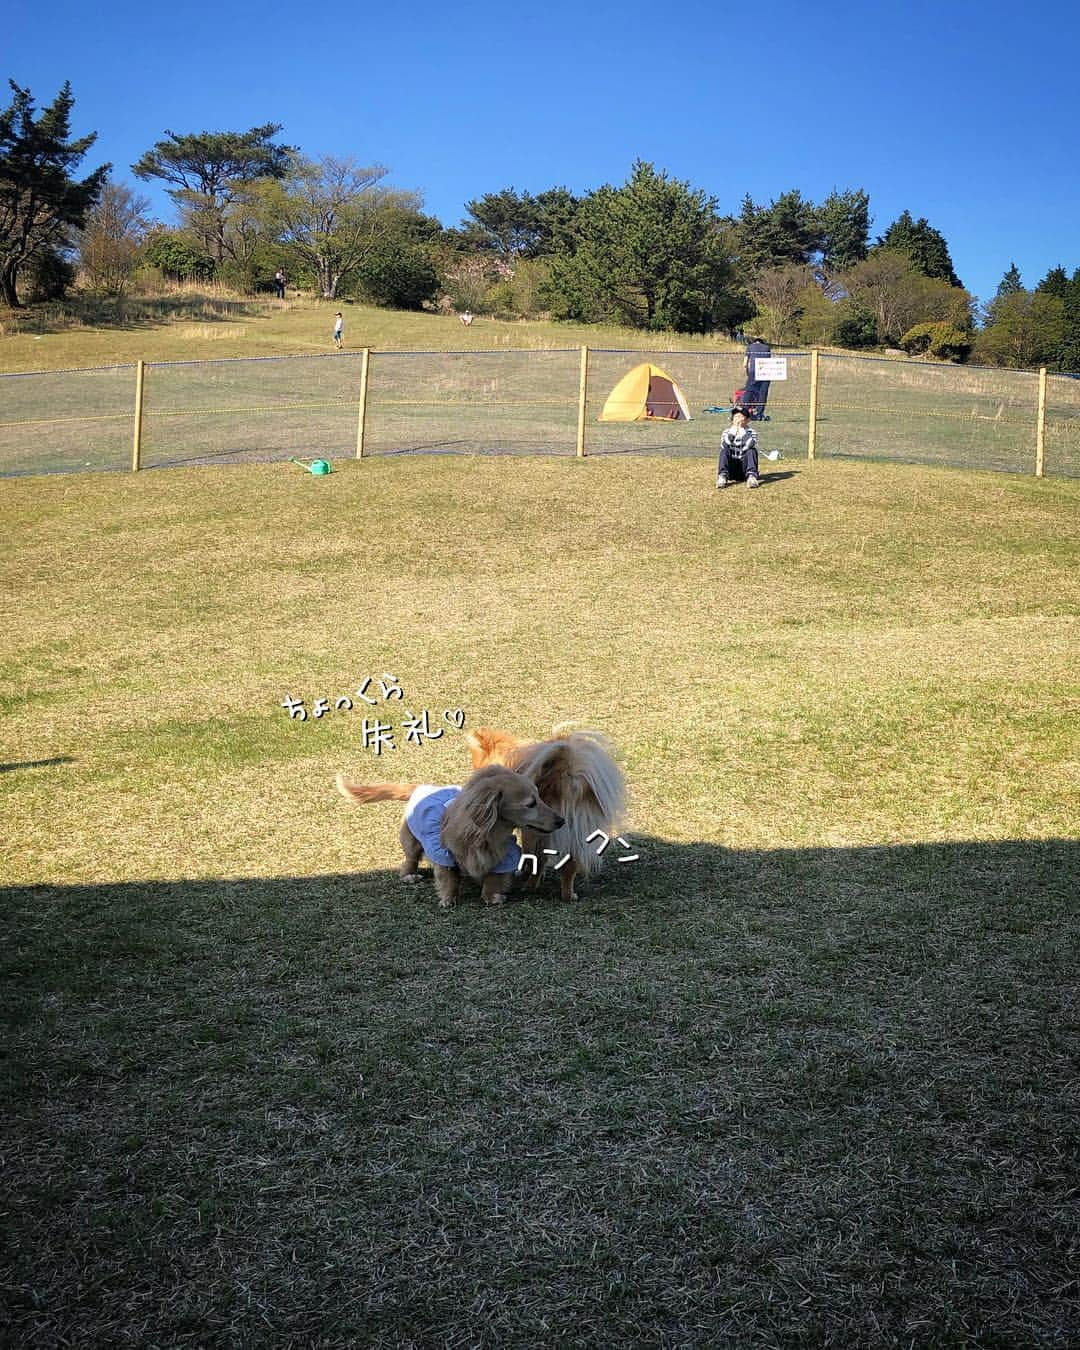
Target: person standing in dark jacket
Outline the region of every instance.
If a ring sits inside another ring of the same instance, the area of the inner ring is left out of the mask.
[[[751,420],[764,420],[770,382],[758,380],[756,373],[756,362],[758,358],[771,356],[771,347],[762,337],[754,337],[747,345],[745,364],[746,382],[744,390],[743,402],[750,410]]]

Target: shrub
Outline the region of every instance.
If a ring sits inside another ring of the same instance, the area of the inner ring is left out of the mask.
[[[550,274],[550,267],[545,259],[530,259],[517,262],[511,275],[498,282],[486,292],[484,302],[487,309],[500,317],[513,318],[534,318],[545,311],[545,290]]]
[[[866,348],[878,345],[879,338],[876,318],[870,310],[854,299],[841,302],[837,309],[842,311],[835,324],[834,339],[838,345],[850,348]]]
[[[216,265],[214,259],[197,247],[177,234],[158,233],[148,242],[145,252],[146,261],[155,266],[167,277],[179,281],[207,279],[214,275]]]
[[[423,246],[405,244],[397,240],[389,239],[374,247],[358,267],[356,275],[357,286],[364,296],[378,305],[405,310],[421,310],[426,302],[433,300],[439,289],[439,278]]]
[[[924,322],[915,325],[908,330],[899,341],[900,347],[911,356],[928,355],[937,359],[961,362],[970,355],[973,344],[970,334],[946,322]]]
[[[19,270],[19,279],[25,288],[27,299],[32,302],[38,302],[63,299],[74,281],[76,268],[52,249],[45,249],[29,258]]]

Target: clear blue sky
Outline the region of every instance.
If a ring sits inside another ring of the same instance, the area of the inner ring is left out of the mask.
[[[551,0],[545,5],[433,3],[285,5],[278,1],[150,4],[108,0],[104,5],[11,1],[0,74],[30,88],[41,106],[69,79],[76,98],[73,131],[100,133],[85,166],[112,161],[116,178],[133,183],[129,165],[167,131],[246,129],[269,120],[284,124],[283,138],[310,154],[330,153],[388,166],[388,184],[421,192],[427,212],[457,225],[469,199],[509,186],[535,192],[560,184],[576,192],[625,181],[637,157],[717,197],[721,211],[735,213],[745,192],[763,204],[792,187],[819,201],[835,187],[868,190],[876,235],[906,208],[944,233],[961,281],[985,300],[1013,260],[1031,287],[1053,266],[1080,267],[1080,75],[1080,5],[1053,0],[1022,7],[993,0],[869,4],[703,3],[644,4],[639,0]],[[171,204],[159,188],[141,184],[161,219],[171,220]]]

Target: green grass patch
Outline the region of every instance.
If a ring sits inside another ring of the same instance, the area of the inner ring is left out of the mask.
[[[410,1345],[1066,1346],[1080,1315],[1075,1278],[1078,1077],[1077,484],[840,461],[778,465],[760,490],[715,492],[711,462],[615,456],[595,459],[377,458],[317,480],[287,465],[9,481],[0,500],[8,612],[1,648],[4,830],[0,958],[5,1134],[2,1337],[13,1344]],[[450,711],[535,736],[567,717],[604,729],[619,747],[632,789],[634,864],[611,864],[572,907],[542,895],[486,911],[472,889],[450,914],[396,880],[398,807],[348,808],[332,779],[461,782],[469,761]],[[403,719],[425,709],[441,737],[410,744]],[[364,748],[363,719],[392,725],[394,749]],[[393,674],[405,698],[383,699],[378,680]],[[308,720],[289,719],[284,698],[303,698]]]

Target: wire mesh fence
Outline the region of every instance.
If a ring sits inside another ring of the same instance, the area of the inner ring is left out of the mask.
[[[141,435],[141,460],[144,468],[180,463],[284,459],[308,454],[324,458],[341,458],[355,452],[361,354],[334,354],[324,356],[232,359],[181,363],[156,363],[146,366]]]
[[[745,382],[741,352],[570,349],[524,351],[381,352],[157,363],[0,376],[0,475],[284,459],[429,454],[672,455],[714,458],[734,394]],[[1080,377],[1044,375],[1040,400],[1040,373],[789,351],[786,380],[772,382],[758,441],[790,458],[805,457],[812,440],[818,456],[886,460],[1034,474],[1041,444],[1043,473],[1080,478]],[[619,380],[642,361],[660,368],[681,389],[691,420],[599,421],[605,401]],[[816,368],[816,418],[809,425]]]
[[[1059,476],[1080,476],[1080,376],[1055,376],[1047,376],[1045,447],[1045,474]]]
[[[109,367],[0,376],[0,472],[9,475],[130,467],[132,440],[134,366],[118,365]]]
[[[1011,472],[1033,472],[1038,390],[1037,376],[1029,372],[945,366],[939,364],[823,355],[819,363],[817,453],[932,464],[944,464]]]
[[[531,454],[575,454],[577,428],[579,349],[523,351],[455,352],[376,352],[371,355],[366,405],[364,454],[440,453]]]

